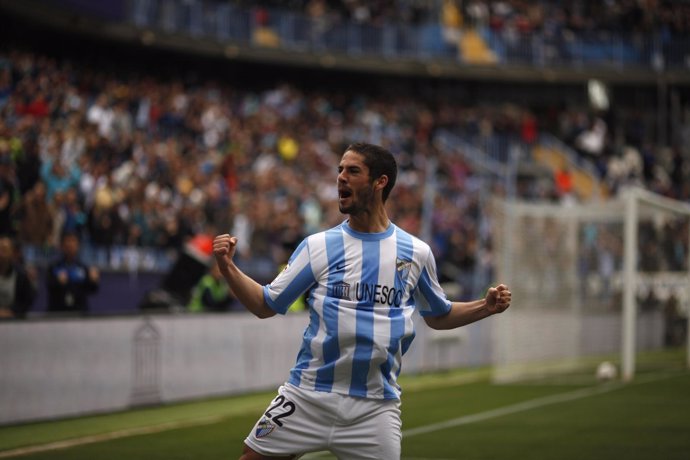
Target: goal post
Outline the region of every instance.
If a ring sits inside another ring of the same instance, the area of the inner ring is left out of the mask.
[[[686,366],[690,367],[690,345],[686,331],[690,318],[690,204],[672,200],[639,188],[629,188],[617,198],[601,202],[570,204],[543,204],[497,200],[492,203],[489,213],[494,229],[492,241],[495,265],[494,279],[508,282],[513,293],[513,305],[507,314],[497,317],[492,340],[495,382],[510,381],[572,371],[594,366],[602,356],[617,356],[623,380],[631,380],[635,374],[637,351],[661,348],[679,338],[678,323],[685,320]]]
[[[665,210],[668,214],[690,217],[690,204],[655,194],[640,188],[633,188],[628,190],[625,197],[627,206],[625,220],[626,245],[624,257],[625,263],[625,271],[624,286],[626,294],[624,301],[624,322],[622,351],[622,378],[627,381],[633,378],[635,371],[635,338],[636,334],[635,319],[637,306],[634,294],[636,284],[636,252],[639,238],[637,221],[640,206],[648,205],[654,208]],[[690,287],[690,231],[687,230],[685,252],[685,277],[682,273],[676,282],[680,285],[684,284],[686,293],[684,310],[686,322],[686,367],[690,369],[690,299],[687,292]]]

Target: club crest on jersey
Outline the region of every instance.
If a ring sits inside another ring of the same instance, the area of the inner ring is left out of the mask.
[[[350,284],[345,282],[341,282],[332,286],[332,297],[341,299],[346,300],[351,300],[350,293]]]
[[[412,263],[410,260],[405,260],[398,258],[396,258],[396,269],[399,277],[404,278],[406,278],[409,273]]]
[[[267,436],[275,429],[275,425],[272,422],[265,418],[264,418],[257,424],[255,436],[258,438],[261,438]]]

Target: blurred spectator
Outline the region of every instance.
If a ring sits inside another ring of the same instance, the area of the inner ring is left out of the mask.
[[[41,167],[41,177],[46,185],[48,201],[52,199],[56,192],[64,192],[71,188],[78,186],[81,172],[77,164],[72,164],[66,168],[56,157],[43,160]]]
[[[88,314],[88,296],[98,291],[100,277],[98,269],[94,267],[89,267],[80,260],[80,242],[76,233],[63,233],[61,240],[59,257],[47,267],[48,312],[77,312],[83,314]]]
[[[533,145],[537,141],[539,133],[537,124],[537,120],[535,116],[526,110],[522,115],[520,128],[520,132],[521,140],[525,143],[529,145]]]
[[[373,93],[358,85],[316,86],[273,82],[262,87],[227,81],[219,82],[200,71],[192,76],[168,81],[131,62],[130,67],[99,65],[11,50],[6,60],[10,69],[7,101],[0,108],[0,152],[16,164],[17,176],[5,165],[12,199],[19,197],[19,213],[9,214],[9,228],[22,228],[20,238],[28,247],[45,239],[45,235],[24,234],[24,229],[40,230],[29,222],[45,219],[53,207],[52,235],[76,231],[91,254],[117,253],[117,246],[151,247],[166,253],[181,249],[182,242],[208,224],[244,235],[238,250],[241,257],[272,276],[280,263],[274,253],[296,234],[311,233],[336,224],[341,217],[330,203],[337,198],[331,192],[335,177],[330,156],[352,140],[364,140],[387,146],[400,162],[399,200],[392,204],[391,214],[404,229],[416,234],[422,230],[423,192],[431,158],[438,164],[436,209],[431,227],[440,265],[447,261],[467,272],[488,259],[490,223],[481,224],[475,196],[490,189],[457,152],[434,142],[439,131],[451,131],[500,162],[506,160],[514,142],[526,149],[539,144],[541,133],[548,127],[569,145],[590,128],[589,107],[558,107],[545,114],[528,105],[531,98],[539,98],[539,93],[521,92],[520,103],[491,103],[479,94],[466,97],[440,88],[420,97],[405,85]],[[605,135],[580,138],[584,146],[602,146],[601,160],[622,149],[608,143],[631,137],[614,131],[622,129],[639,133],[646,145],[634,145],[643,156],[643,176],[652,190],[686,200],[690,198],[687,147],[683,143],[672,157],[650,140],[650,131],[638,130],[639,117],[631,116],[632,124],[607,118]],[[390,7],[395,2],[310,2],[317,15],[353,17],[374,22],[388,21],[401,13]],[[509,22],[516,13],[536,21],[531,27],[538,28],[539,14],[527,14],[518,2],[505,2],[489,10]],[[548,187],[534,184],[518,189],[522,199],[553,199],[555,181],[544,175]],[[19,106],[35,100],[39,87],[49,90],[37,106],[49,105],[48,114],[38,119]],[[36,199],[36,186],[39,167],[43,173],[46,199]],[[416,22],[439,12],[431,9],[405,16]],[[633,167],[635,181],[639,176],[639,162],[630,160],[619,164]],[[107,259],[97,260],[100,266],[112,266]],[[53,235],[47,245],[55,245],[57,239]],[[415,9],[426,2],[412,2]]]
[[[606,165],[606,175],[605,180],[610,190],[614,192],[627,185],[644,186],[643,181],[643,160],[639,150],[631,146],[624,146],[615,154],[610,156]]]
[[[12,161],[6,154],[0,157],[0,235],[9,235],[11,236],[15,234],[15,229],[13,223],[13,214],[16,203],[16,183]]]
[[[38,181],[22,198],[18,207],[16,215],[19,222],[19,238],[22,242],[39,248],[43,248],[49,246],[55,247],[57,242],[53,237],[53,228],[57,218],[55,208],[46,200],[46,190],[43,182]]]
[[[681,310],[680,301],[675,295],[671,295],[666,301],[663,306],[664,320],[664,345],[670,347],[679,347],[683,346],[686,340],[688,323],[687,318],[682,315]]]
[[[26,271],[16,260],[16,249],[12,239],[6,236],[0,236],[0,319],[11,318],[24,318],[27,312],[31,306],[36,296],[36,288]]]
[[[9,97],[11,93],[11,74],[10,69],[9,62],[4,59],[0,59],[0,109],[9,101]]]
[[[592,120],[591,125],[577,136],[575,140],[575,144],[582,153],[595,159],[601,156],[604,150],[607,133],[607,125],[603,119],[597,117]]]
[[[52,206],[54,211],[54,215],[53,222],[51,227],[49,240],[51,248],[57,248],[59,245],[61,236],[64,232],[66,219],[65,202],[65,194],[57,192],[53,198]]]
[[[562,201],[567,201],[573,198],[573,175],[572,171],[568,165],[566,163],[555,172],[554,178],[557,196]]]
[[[235,298],[223,277],[216,263],[212,262],[208,273],[204,275],[193,289],[191,298],[188,307],[188,311],[196,313],[201,312],[216,312],[229,310],[235,302]]]
[[[461,31],[463,24],[463,19],[462,12],[455,0],[443,0],[441,11],[440,18],[444,40],[449,44],[453,46],[458,46],[462,35]]]
[[[98,132],[99,135],[107,139],[111,139],[113,135],[113,127],[115,115],[113,110],[109,104],[108,95],[101,93],[92,106],[87,110],[86,117],[86,121],[97,126]]]

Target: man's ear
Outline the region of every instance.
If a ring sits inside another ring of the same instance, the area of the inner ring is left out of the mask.
[[[385,175],[381,175],[375,182],[375,188],[383,190],[387,184],[388,182],[388,177]]]

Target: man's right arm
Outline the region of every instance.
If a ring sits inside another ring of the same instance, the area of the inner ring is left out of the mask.
[[[251,313],[260,318],[268,318],[273,316],[277,313],[267,305],[264,299],[263,287],[243,272],[234,264],[233,259],[237,243],[237,238],[224,234],[216,237],[213,242],[213,251],[219,268],[230,288],[237,298]]]

